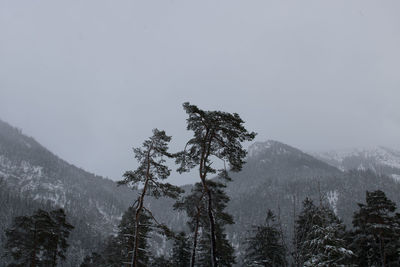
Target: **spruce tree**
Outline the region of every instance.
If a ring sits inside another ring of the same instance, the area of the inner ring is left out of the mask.
[[[317,212],[317,208],[314,204],[312,200],[307,197],[303,202],[303,208],[301,212],[298,216],[295,222],[295,230],[293,242],[294,246],[293,259],[294,257],[295,266],[300,267],[304,265],[305,260],[304,258],[306,253],[303,249],[303,245],[307,238],[308,233],[309,233],[314,225],[319,223],[314,220],[318,217],[313,217]]]
[[[285,266],[287,265],[286,258],[286,249],[282,242],[283,238],[280,233],[278,225],[275,220],[275,216],[272,211],[268,210],[264,225],[253,226],[253,230],[251,231],[251,235],[246,241],[247,245],[244,263],[245,266],[259,266],[272,267]]]
[[[211,251],[210,260],[210,266],[215,267],[217,265],[216,223],[215,221],[212,191],[208,188],[207,181],[209,174],[215,174],[218,170],[212,166],[212,162],[213,158],[228,162],[231,171],[240,171],[243,165],[246,152],[242,147],[241,143],[245,141],[250,141],[254,139],[255,133],[247,131],[243,125],[244,122],[237,113],[230,114],[226,112],[216,111],[205,111],[200,109],[196,106],[189,103],[184,103],[183,106],[188,115],[187,124],[187,129],[193,132],[194,136],[187,143],[184,151],[178,155],[177,162],[180,165],[179,172],[185,172],[197,167],[199,171],[199,176],[207,202],[207,214],[209,222],[209,230]],[[228,172],[224,169],[220,169],[219,175],[228,179]]]
[[[344,225],[337,217],[331,209],[322,203],[316,207],[311,200],[306,198],[303,203],[303,209],[296,220],[295,235],[294,241],[295,249],[294,257],[296,266],[342,266],[349,263],[354,254],[352,250],[348,248],[346,240],[346,233]]]
[[[118,183],[121,184],[126,184],[136,189],[138,185],[142,185],[139,196],[135,203],[135,227],[133,243],[133,251],[131,261],[131,266],[138,267],[139,259],[139,251],[141,249],[139,242],[140,237],[138,236],[141,231],[139,221],[144,210],[153,218],[151,211],[146,209],[144,205],[145,200],[145,196],[149,195],[158,198],[162,196],[177,198],[182,191],[179,187],[174,186],[163,181],[169,177],[171,171],[165,164],[165,157],[173,157],[173,155],[168,152],[168,144],[172,138],[166,135],[166,133],[157,129],[153,129],[153,134],[150,138],[144,141],[142,147],[133,149],[135,156],[139,163],[139,165],[137,169],[133,171],[127,171],[124,175],[124,179]]]
[[[357,255],[357,264],[360,266],[399,266],[400,262],[400,230],[399,215],[394,213],[396,209],[396,205],[392,200],[388,199],[383,191],[378,190],[371,192],[366,191],[366,204],[358,203],[359,210],[354,213],[353,220],[354,231],[352,234],[352,247]]]
[[[304,259],[305,261],[304,266],[316,266],[320,267],[327,266],[331,267],[346,266],[350,266],[351,259],[354,255],[353,251],[349,249],[346,240],[346,233],[344,224],[339,220],[331,209],[325,206],[319,206],[314,216],[314,220],[315,224],[313,224],[310,231],[307,235],[302,246],[302,251],[304,253]]]
[[[21,216],[14,218],[12,226],[6,230],[6,236],[7,238],[5,246],[7,256],[11,256],[15,261],[9,266],[29,266],[33,267],[40,266],[56,266],[59,258],[65,261],[65,254],[69,245],[67,241],[70,231],[74,228],[66,220],[65,212],[61,209],[49,212],[39,209],[31,216]]]
[[[190,244],[189,240],[186,236],[185,232],[181,232],[175,236],[173,247],[172,250],[172,262],[174,266],[179,267],[185,267],[190,266]]]

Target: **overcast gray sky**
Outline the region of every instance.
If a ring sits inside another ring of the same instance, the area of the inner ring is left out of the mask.
[[[0,2],[0,118],[18,127],[64,159],[89,171],[118,180],[124,171],[136,167],[130,147],[140,145],[156,126],[173,135],[172,150],[181,149],[189,135],[185,129],[185,115],[180,104],[189,101],[205,109],[216,109],[239,113],[245,121],[248,129],[258,132],[257,140],[275,139],[306,150],[316,150],[377,145],[400,148],[400,1],[337,0],[325,1],[255,1],[203,1],[174,0],[144,1],[81,0],[77,1],[4,1]],[[176,177],[173,181],[180,184],[188,182],[184,177]]]

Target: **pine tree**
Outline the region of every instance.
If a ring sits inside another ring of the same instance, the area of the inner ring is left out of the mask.
[[[224,233],[224,229],[220,229],[220,225],[216,224],[216,241],[217,253],[216,258],[217,266],[232,266],[236,263],[236,259],[234,253],[234,249],[227,238],[226,234]],[[199,239],[199,246],[197,251],[198,259],[196,263],[196,266],[206,267],[211,266],[211,260],[210,256],[212,252],[210,244],[210,237],[209,232],[205,231],[201,231]],[[205,227],[201,229],[206,229]]]
[[[15,218],[11,227],[6,230],[6,234],[7,240],[5,245],[6,255],[11,256],[15,260],[10,266],[56,266],[58,258],[64,260],[66,251],[69,245],[67,241],[70,232],[74,227],[67,222],[64,211],[60,209],[49,212],[39,209],[31,216],[20,216]]]
[[[133,148],[135,156],[139,163],[139,165],[137,169],[133,171],[127,171],[124,175],[124,180],[118,182],[121,184],[126,184],[136,189],[138,185],[143,185],[138,198],[134,205],[135,205],[135,227],[133,243],[133,250],[131,262],[131,266],[138,267],[139,259],[139,250],[140,246],[139,241],[140,237],[138,235],[141,231],[139,222],[144,209],[152,217],[151,211],[146,209],[144,205],[145,196],[150,195],[156,198],[163,196],[174,198],[177,198],[182,191],[179,187],[174,186],[163,181],[169,177],[171,171],[165,164],[165,157],[173,157],[173,155],[168,152],[168,144],[172,138],[166,135],[164,131],[153,129],[153,136],[143,142],[142,148]]]
[[[181,232],[175,237],[172,252],[172,260],[173,266],[180,267],[185,267],[190,266],[190,244],[189,240],[184,232]]]
[[[191,255],[190,266],[211,266],[211,250],[210,233],[204,229],[209,229],[209,222],[207,214],[207,206],[208,202],[206,198],[204,198],[204,190],[201,183],[196,183],[190,194],[183,198],[175,204],[175,208],[181,210],[185,210],[189,218],[188,224],[193,234],[193,242]],[[229,201],[229,197],[225,194],[224,189],[226,187],[223,183],[211,180],[207,180],[207,185],[213,196],[213,202],[215,223],[216,245],[217,251],[216,258],[218,266],[232,266],[235,262],[234,249],[227,239],[225,232],[225,225],[234,224],[233,219],[231,215],[225,212],[226,205]],[[196,255],[198,259],[196,260]]]
[[[187,223],[190,229],[193,234],[193,240],[191,248],[190,265],[192,267],[194,267],[196,259],[196,254],[198,243],[199,230],[201,229],[201,225],[204,225],[204,214],[206,214],[204,192],[202,185],[198,183],[196,183],[190,194],[184,197],[178,201],[174,204],[174,209],[181,210],[185,211],[189,219]]]
[[[116,236],[110,236],[104,245],[97,251],[86,257],[80,267],[95,267],[99,266],[118,267],[131,265],[131,262],[134,243],[136,224],[136,208],[130,207],[123,215],[120,223],[118,226],[118,232]],[[138,267],[142,267],[149,266],[150,258],[148,241],[149,235],[152,230],[153,225],[150,217],[144,212],[139,216],[139,221],[138,246]]]
[[[245,141],[251,141],[255,136],[254,132],[249,133],[243,126],[244,121],[236,113],[232,114],[219,111],[205,111],[200,109],[196,106],[184,102],[183,107],[188,115],[187,124],[187,129],[194,132],[194,136],[187,143],[184,151],[177,156],[177,163],[181,165],[178,171],[183,172],[189,171],[194,168],[198,167],[201,182],[207,202],[207,214],[209,222],[209,228],[211,252],[211,262],[210,266],[215,267],[217,264],[217,255],[216,232],[213,202],[213,195],[207,184],[207,175],[216,173],[218,170],[212,167],[212,161],[213,157],[228,162],[230,166],[230,171],[240,171],[243,165],[246,152],[242,147],[241,143]],[[228,179],[228,174],[226,169],[219,170],[219,175]]]
[[[246,241],[247,245],[244,263],[245,266],[259,266],[272,267],[285,266],[287,265],[286,258],[286,249],[282,242],[282,237],[277,224],[275,221],[275,216],[272,211],[268,210],[266,219],[264,225],[253,226],[252,234]]]
[[[150,216],[145,212],[140,213],[138,225],[141,227],[136,228],[136,214],[134,207],[130,207],[124,214],[118,228],[117,242],[118,242],[121,249],[120,253],[122,258],[122,262],[126,264],[130,262],[131,254],[134,248],[134,238],[139,238],[137,239],[138,249],[137,255],[138,261],[137,266],[140,267],[148,266],[149,261],[150,257],[148,241],[149,237],[149,234],[152,230],[153,225]],[[136,236],[136,229],[139,231]]]
[[[399,215],[394,213],[396,209],[396,205],[392,200],[388,199],[383,191],[378,190],[371,192],[366,191],[366,204],[358,203],[359,211],[355,212],[353,218],[353,225],[355,229],[352,235],[353,240],[352,247],[357,255],[357,264],[360,266],[399,266],[400,256],[400,245],[399,240],[400,238]]]

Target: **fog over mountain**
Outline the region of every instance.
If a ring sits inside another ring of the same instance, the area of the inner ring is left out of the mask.
[[[308,154],[295,147],[276,141],[270,140],[251,144],[248,150],[247,163],[241,172],[231,174],[233,181],[227,184],[226,193],[231,199],[226,208],[236,223],[227,227],[227,237],[234,247],[239,266],[243,258],[245,242],[249,226],[263,222],[267,208],[279,215],[287,244],[290,248],[293,235],[293,211],[300,212],[302,200],[308,197],[317,202],[324,200],[347,226],[351,226],[351,217],[357,208],[356,202],[364,202],[366,190],[384,190],[390,199],[400,205],[400,182],[395,174],[400,174],[400,151],[392,150],[378,150],[360,153],[349,153],[341,157],[332,157]],[[118,187],[112,181],[85,171],[59,158],[32,138],[24,135],[17,129],[4,122],[0,121],[0,219],[0,254],[2,254],[5,237],[4,230],[10,225],[12,217],[32,213],[34,209],[41,208],[48,209],[61,206],[75,226],[70,239],[71,247],[68,251],[66,262],[61,265],[68,267],[78,266],[85,256],[102,244],[107,236],[114,233],[123,213],[133,202],[138,193],[124,187]],[[172,210],[173,200],[164,198],[157,200],[149,198],[147,204],[160,222],[164,223],[175,231],[187,229],[185,213]],[[151,249],[157,255],[170,254],[170,245],[163,236],[153,235],[151,241]],[[365,167],[348,171],[350,165],[341,165],[329,164],[334,159],[343,163],[362,162]],[[189,194],[193,186],[184,186],[185,194]],[[0,264],[7,259],[0,259]],[[370,170],[366,167],[375,167]]]
[[[238,112],[246,122],[246,127],[259,133],[257,141],[279,140],[307,151],[325,150],[382,145],[386,147],[399,149],[400,123],[400,75],[400,28],[400,1],[345,0],[331,1],[203,1],[199,2],[179,1],[111,1],[100,0],[56,2],[55,1],[0,1],[0,118],[22,129],[24,133],[35,138],[60,157],[84,169],[116,180],[120,178],[124,171],[136,167],[130,147],[138,147],[156,126],[173,136],[172,150],[181,150],[189,136],[185,129],[185,115],[180,104],[189,101],[205,109]],[[179,184],[195,181],[189,176],[175,176],[170,181]]]

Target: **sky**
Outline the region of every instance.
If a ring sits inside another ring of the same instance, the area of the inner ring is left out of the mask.
[[[239,113],[246,123],[247,129],[258,133],[255,141],[277,140],[307,151],[383,145],[400,149],[400,1],[340,0],[329,1],[235,0],[204,1],[173,0],[143,1],[125,0],[13,1],[2,0],[0,4],[0,118],[33,137],[57,155],[71,163],[94,173],[118,180],[125,171],[136,167],[131,147],[137,147],[150,136],[153,128],[163,129],[172,136],[171,151],[181,150],[191,134],[186,131],[186,116],[181,104],[187,100],[205,110],[220,110]],[[173,174],[172,183],[185,184],[192,178]]]

